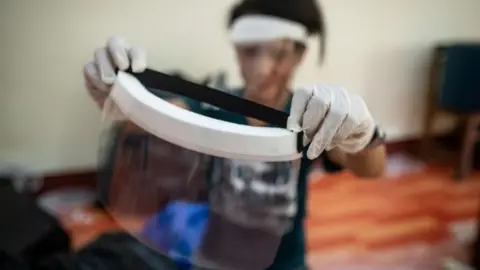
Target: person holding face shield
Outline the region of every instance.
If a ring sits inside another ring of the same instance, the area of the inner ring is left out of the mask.
[[[231,8],[228,27],[244,82],[244,87],[230,92],[241,97],[272,108],[290,113],[287,128],[293,131],[303,131],[308,145],[295,178],[295,207],[291,208],[292,223],[288,232],[283,235],[268,269],[283,270],[307,269],[304,221],[306,215],[307,177],[314,161],[320,157],[327,172],[333,172],[346,169],[361,177],[377,177],[383,173],[386,156],[384,142],[384,134],[376,124],[365,103],[360,96],[341,87],[320,83],[292,90],[289,85],[295,71],[302,61],[307,49],[307,41],[310,36],[317,36],[320,40],[320,57],[324,57],[326,41],[326,27],[321,8],[315,0],[243,0]],[[134,72],[143,72],[147,66],[146,52],[118,37],[111,37],[106,46],[95,51],[95,59],[84,67],[85,82],[90,94],[99,106],[103,107],[116,76],[116,70],[130,69]],[[200,114],[226,121],[253,126],[262,126],[267,124],[258,120],[233,114],[204,105],[200,102],[185,98],[174,97],[169,100],[173,104]],[[286,179],[292,175],[288,166],[269,166],[259,163],[245,163],[232,161],[230,165],[236,171],[239,178],[245,179],[247,174],[260,174],[276,178],[284,176]]]

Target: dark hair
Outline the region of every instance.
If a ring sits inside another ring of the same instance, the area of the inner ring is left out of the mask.
[[[318,35],[320,43],[320,60],[322,61],[325,55],[326,31],[326,27],[323,13],[321,7],[317,4],[317,0],[244,0],[232,7],[229,15],[228,26],[230,27],[236,19],[244,15],[251,14],[260,14],[278,17],[299,23],[306,27],[309,35]]]

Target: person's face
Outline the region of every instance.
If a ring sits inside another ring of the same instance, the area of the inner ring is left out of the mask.
[[[287,84],[292,74],[302,58],[304,50],[297,47],[292,40],[283,39],[267,42],[243,44],[239,44],[235,45],[237,57],[245,84],[245,88],[246,94],[262,101],[268,101],[276,98],[286,90]]]

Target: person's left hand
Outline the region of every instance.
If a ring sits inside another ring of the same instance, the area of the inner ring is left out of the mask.
[[[305,135],[304,142],[312,140],[307,152],[307,158],[312,159],[317,158],[322,152],[337,148],[346,153],[355,153],[365,149],[373,137],[375,130],[375,123],[363,99],[358,94],[346,92],[345,88],[321,84],[317,84],[312,86],[300,88],[294,92],[293,97],[290,114],[288,119],[287,128],[293,131],[298,132],[303,130]]]

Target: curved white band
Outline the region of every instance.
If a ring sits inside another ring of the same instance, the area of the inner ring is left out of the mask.
[[[114,102],[124,115],[133,122],[148,132],[160,138],[185,148],[210,155],[226,158],[265,161],[286,161],[300,158],[301,154],[297,152],[297,134],[281,128],[265,127],[255,127],[227,122],[204,116],[181,108],[153,95],[132,75],[120,71],[114,84],[109,98]]]
[[[254,42],[259,42],[268,41],[281,38],[288,38],[305,43],[307,41],[308,35],[307,29],[301,24],[288,20],[272,16],[260,15],[246,15],[237,19],[233,24],[230,31],[230,38],[232,42],[236,44]]]

